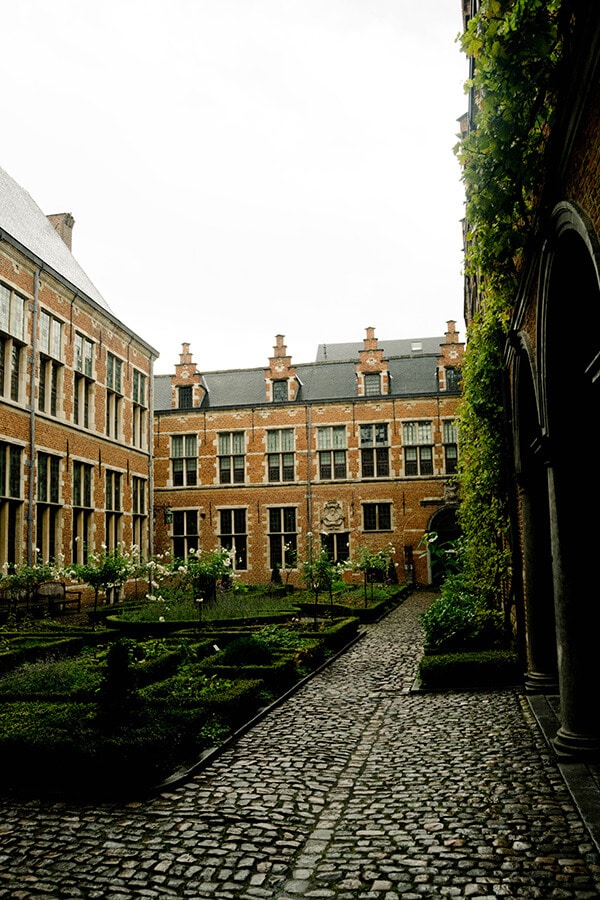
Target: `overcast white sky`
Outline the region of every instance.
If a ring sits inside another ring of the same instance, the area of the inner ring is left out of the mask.
[[[278,333],[284,334],[294,363],[313,361],[319,343],[361,341],[370,325],[381,340],[442,335],[448,319],[455,319],[464,338],[461,231],[464,194],[454,153],[459,116],[466,110],[466,61],[455,40],[461,28],[461,0],[225,0],[20,0],[3,3],[1,18],[2,134],[0,164],[33,198],[45,213],[71,212],[74,216],[73,253],[119,319],[160,352],[156,372],[172,372],[183,342],[188,342],[201,370],[265,366]]]

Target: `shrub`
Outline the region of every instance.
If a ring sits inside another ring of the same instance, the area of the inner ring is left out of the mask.
[[[478,596],[463,587],[456,576],[450,576],[445,581],[440,596],[434,600],[421,618],[424,631],[426,648],[438,651],[488,649],[504,647],[507,640],[502,612],[489,608],[482,603]]]
[[[259,637],[252,635],[243,635],[230,642],[222,652],[218,663],[224,665],[267,665],[271,663],[273,659],[273,652],[266,642]]]
[[[35,699],[76,700],[91,699],[100,686],[102,678],[102,669],[98,660],[91,657],[81,658],[52,658],[26,663],[5,674],[0,680],[0,700],[13,700],[23,698]]]
[[[518,683],[520,676],[517,653],[505,650],[447,654],[433,654],[424,656],[419,665],[419,677],[423,686],[430,688],[476,688],[508,685]]]

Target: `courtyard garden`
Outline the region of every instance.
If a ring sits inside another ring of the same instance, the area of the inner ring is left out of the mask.
[[[302,584],[292,588],[283,571],[267,585],[243,587],[232,574],[229,553],[219,550],[172,563],[155,560],[141,565],[125,553],[89,555],[86,570],[33,567],[7,574],[0,581],[5,594],[5,616],[0,629],[0,751],[3,761],[0,788],[3,792],[84,797],[141,794],[195,764],[202,756],[236,735],[246,724],[360,636],[362,624],[386,614],[406,593],[404,586],[389,578],[389,557],[382,553],[375,568],[364,555],[358,575],[349,581],[319,553],[311,563],[301,564]],[[79,610],[67,609],[54,616],[37,602],[36,584],[59,583],[91,590],[92,598]],[[120,600],[121,587],[135,585],[137,579],[145,587]]]

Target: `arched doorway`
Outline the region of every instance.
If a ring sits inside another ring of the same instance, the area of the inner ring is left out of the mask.
[[[564,202],[555,212],[556,239],[547,260],[543,313],[541,320],[541,358],[548,441],[548,489],[559,669],[560,711],[561,724],[555,742],[558,751],[570,756],[600,752],[600,716],[596,700],[600,679],[600,658],[598,652],[598,635],[600,631],[600,611],[598,578],[593,565],[594,538],[587,534],[588,524],[600,502],[600,473],[595,435],[600,399],[600,291],[598,275],[598,242],[592,227],[577,210]]]
[[[448,569],[448,558],[442,551],[449,548],[451,544],[459,538],[462,533],[457,521],[457,506],[446,506],[432,514],[427,531],[431,533],[436,533],[435,552],[429,551],[429,564],[431,576],[431,585],[438,589],[443,581]]]

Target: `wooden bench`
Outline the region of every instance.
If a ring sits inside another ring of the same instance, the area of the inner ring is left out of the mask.
[[[74,608],[78,611],[81,611],[81,604],[82,590],[74,588],[68,587],[62,582],[46,582],[39,585],[36,592],[36,598],[48,602],[48,612],[51,614],[62,613],[68,608]]]

